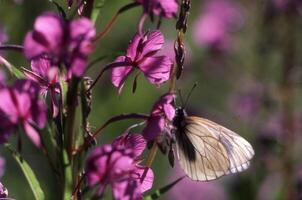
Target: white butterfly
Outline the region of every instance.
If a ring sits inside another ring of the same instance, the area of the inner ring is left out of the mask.
[[[177,157],[181,166],[186,173],[192,180],[205,181],[216,179],[224,175],[240,172],[248,168],[250,164],[250,161],[254,155],[254,151],[251,145],[243,138],[234,132],[214,122],[203,118],[192,116],[187,116],[184,109],[177,109],[177,114],[173,122],[173,123],[176,128],[175,137],[176,135],[176,145]]]

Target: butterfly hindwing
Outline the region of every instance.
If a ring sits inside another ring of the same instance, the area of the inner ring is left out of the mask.
[[[249,166],[249,162],[254,155],[254,151],[251,145],[243,138],[232,131],[212,121],[198,117],[189,116],[184,118],[184,126],[178,129],[176,136],[177,140],[176,146],[177,150],[177,154],[180,164],[189,177],[194,180],[203,181],[212,180],[227,174],[239,172],[244,170]]]

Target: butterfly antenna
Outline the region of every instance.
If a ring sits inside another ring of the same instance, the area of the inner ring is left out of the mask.
[[[196,87],[197,86],[197,82],[195,82],[190,91],[191,92],[189,92],[184,104],[183,108],[186,108],[188,101],[193,91]]]
[[[178,89],[179,96],[180,98],[182,108],[184,105],[183,97],[182,96],[181,91],[182,90]]]

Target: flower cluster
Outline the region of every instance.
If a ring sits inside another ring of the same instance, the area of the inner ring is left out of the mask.
[[[152,142],[162,135],[170,134],[172,121],[175,115],[174,101],[175,97],[173,91],[169,91],[156,102],[151,111],[150,115],[133,113],[134,118],[142,119],[146,125],[140,134],[130,134],[130,128],[123,134],[118,137],[110,144],[104,144],[96,147],[88,153],[82,151],[88,148],[87,141],[97,135],[97,133],[91,133],[89,125],[89,115],[91,108],[92,93],[91,89],[95,84],[84,82],[92,79],[84,77],[86,71],[89,55],[94,51],[94,46],[100,37],[96,37],[96,31],[93,23],[86,17],[70,15],[68,19],[53,12],[45,12],[35,20],[33,29],[26,34],[23,42],[23,46],[15,45],[1,47],[21,50],[30,63],[30,68],[22,68],[16,70],[22,77],[9,87],[0,75],[0,143],[6,143],[14,132],[18,133],[25,132],[34,145],[42,149],[50,163],[55,173],[62,172],[67,177],[58,177],[64,181],[71,181],[75,190],[74,195],[81,195],[83,180],[88,192],[84,195],[93,195],[97,198],[102,198],[107,187],[111,185],[114,198],[118,200],[139,200],[143,198],[143,193],[151,189],[153,183],[154,175],[149,163],[144,165],[142,155],[147,146],[147,142]],[[141,5],[144,10],[138,29],[129,44],[125,54],[118,57],[104,69],[111,69],[111,83],[121,92],[126,80],[130,74],[136,71],[135,82],[139,74],[143,74],[149,83],[159,86],[172,78],[173,61],[166,52],[160,53],[165,41],[163,33],[159,29],[143,31],[143,22],[149,14],[152,20],[154,15],[167,18],[175,17],[178,9],[178,4],[176,0],[137,0],[123,8]],[[51,134],[52,142],[43,141],[38,129],[43,129],[47,124]],[[67,0],[67,4],[70,8],[76,1],[78,9],[91,6],[90,2]],[[82,125],[77,124],[77,111],[81,104],[82,118]],[[0,198],[7,197],[7,191],[0,183]],[[6,40],[5,36],[0,30],[0,44]],[[81,161],[87,160],[83,166],[75,164],[75,160]],[[47,110],[52,112],[52,117],[47,118]],[[73,180],[67,180],[68,173],[72,174]],[[70,164],[70,171],[65,166]],[[85,8],[85,16],[89,15]],[[54,151],[57,155],[51,155]],[[63,193],[68,189],[64,188]],[[21,152],[16,150],[16,154]],[[113,121],[109,121],[107,125]]]
[[[142,4],[144,8],[144,12],[149,14],[154,15],[162,16],[168,18],[175,17],[178,9],[178,5],[176,1],[174,0],[135,0],[138,2]]]
[[[36,128],[43,128],[46,123],[46,111],[47,109],[45,103],[41,100],[40,100],[38,95],[40,90],[39,86],[35,82],[28,80],[17,80],[12,87],[7,86],[3,86],[0,90],[0,100],[1,132],[1,143],[6,142],[9,137],[14,129],[21,127],[34,144],[38,147],[42,146],[39,134],[36,130]]]
[[[175,99],[175,95],[171,94],[165,94],[156,102],[152,109],[151,114],[147,121],[147,124],[143,132],[144,137],[148,140],[152,140],[156,139],[159,135],[165,132],[170,134],[170,129],[169,125],[170,123],[173,119],[175,115],[175,109],[173,105],[174,99]]]
[[[82,76],[85,71],[87,64],[87,56],[94,50],[92,41],[95,36],[95,28],[89,19],[81,18],[70,21],[66,21],[61,17],[54,13],[44,13],[43,15],[39,16],[35,22],[34,29],[26,35],[24,43],[24,53],[29,60],[37,59],[42,57],[50,60],[53,66],[62,63],[66,66],[69,78],[73,75],[78,77]]]
[[[140,166],[140,161],[139,157],[142,153],[146,146],[146,143],[142,136],[137,134],[129,135],[128,133],[121,136],[114,141],[112,145],[107,144],[97,148],[92,151],[87,160],[86,167],[88,185],[92,187],[97,185],[98,189],[97,195],[102,195],[106,186],[110,184],[112,187],[114,198],[118,200],[125,199],[131,199],[135,200],[142,199],[142,193],[150,189],[153,183],[153,171],[149,168]]]
[[[194,37],[197,43],[207,47],[209,47],[217,50],[224,51],[228,50],[231,46],[231,39],[232,41],[231,33],[237,30],[243,25],[243,12],[241,8],[236,3],[231,0],[214,0],[210,1],[206,1],[205,5],[204,5],[200,16],[197,20],[194,27]]]

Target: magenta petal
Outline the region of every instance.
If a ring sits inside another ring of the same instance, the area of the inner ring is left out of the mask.
[[[142,194],[140,191],[140,189],[137,181],[133,179],[127,179],[122,181],[114,183],[112,186],[113,191],[114,199],[119,200],[142,200]]]
[[[76,48],[78,48],[78,50],[81,54],[86,56],[92,52],[94,48],[93,49],[92,41],[95,37],[96,33],[94,26],[91,21],[87,18],[82,17],[78,19],[71,21],[70,26],[70,46]]]
[[[34,31],[35,31],[41,34],[45,37],[47,43],[43,44],[47,47],[54,50],[57,48],[60,49],[60,44],[62,44],[63,34],[63,30],[62,25],[63,27],[63,22],[60,17],[60,16],[54,13],[45,13],[37,18],[34,25]]]
[[[138,33],[137,32],[130,42],[127,49],[127,53],[126,55],[133,60],[135,60],[137,56],[138,46],[140,42],[141,40],[142,42],[142,36]]]
[[[39,148],[43,147],[42,146],[40,137],[38,133],[29,123],[25,122],[24,123],[23,125],[25,132],[33,143]]]
[[[17,123],[18,119],[18,111],[15,104],[13,102],[9,89],[4,88],[6,89],[0,89],[0,100],[1,98],[0,104],[0,108],[9,119],[12,123]]]
[[[168,120],[172,121],[175,116],[175,108],[170,104],[166,104],[162,106],[164,107],[163,108],[166,116]]]
[[[164,56],[160,56],[158,57],[150,57],[146,58],[143,62],[139,64],[139,67],[143,72],[150,83],[155,84],[160,84],[168,80],[169,80],[171,68],[173,63],[172,62],[169,57]]]
[[[86,59],[79,57],[78,57],[74,59],[71,65],[71,73],[76,76],[79,77],[81,77],[84,73],[85,72],[87,63]]]
[[[120,146],[124,148],[128,148],[132,150],[135,158],[141,155],[146,147],[146,142],[142,135],[138,134],[132,134],[126,133],[115,139],[113,143],[114,146]]]
[[[33,32],[30,32],[26,34],[24,42],[24,52],[25,56],[29,59],[31,59],[44,53],[47,51],[47,48],[41,44],[39,43],[34,39]]]
[[[142,154],[146,147],[146,142],[142,135],[138,134],[131,134],[129,137],[128,142],[131,144],[134,154],[135,157],[140,156]]]
[[[38,74],[43,77],[47,77],[46,76],[48,72],[48,70],[51,66],[50,60],[42,58],[38,58],[40,59],[35,59],[31,61],[31,67],[33,71],[34,72]]]
[[[31,119],[35,124],[38,128],[44,128],[45,124],[46,124],[47,118],[46,114],[47,112],[47,108],[43,101],[37,100],[34,105],[33,105],[31,109],[32,109],[32,115]]]
[[[119,89],[120,92],[122,88],[126,79],[131,72],[132,71],[132,67],[130,66],[123,66],[119,67],[115,67],[112,69],[111,80],[112,84]],[[126,57],[124,56],[119,56],[115,61],[115,63],[121,62],[125,62]]]
[[[154,31],[153,31],[146,33],[146,35],[144,39],[142,50],[141,49],[142,56],[148,56],[152,55],[161,49],[163,44],[164,44],[164,37],[162,33],[158,30]]]
[[[165,119],[163,117],[159,116],[152,116],[148,119],[146,127],[143,130],[143,134],[144,138],[148,141],[156,139],[156,137],[162,133],[164,129],[165,125]]]
[[[157,13],[154,14],[160,15],[161,14],[160,12],[162,12],[165,17],[170,18],[176,15],[176,14],[178,10],[178,5],[176,1],[174,0],[159,0],[159,4],[161,5],[161,9],[163,9],[161,11]]]
[[[78,39],[84,36],[85,36],[85,40],[86,39],[92,40],[95,36],[96,32],[93,23],[87,18],[84,17],[71,21],[70,26],[70,35],[72,39]]]
[[[154,174],[151,168],[138,166],[135,172],[136,173],[140,174],[139,175],[140,188],[142,193],[152,188],[153,183],[154,179]]]

